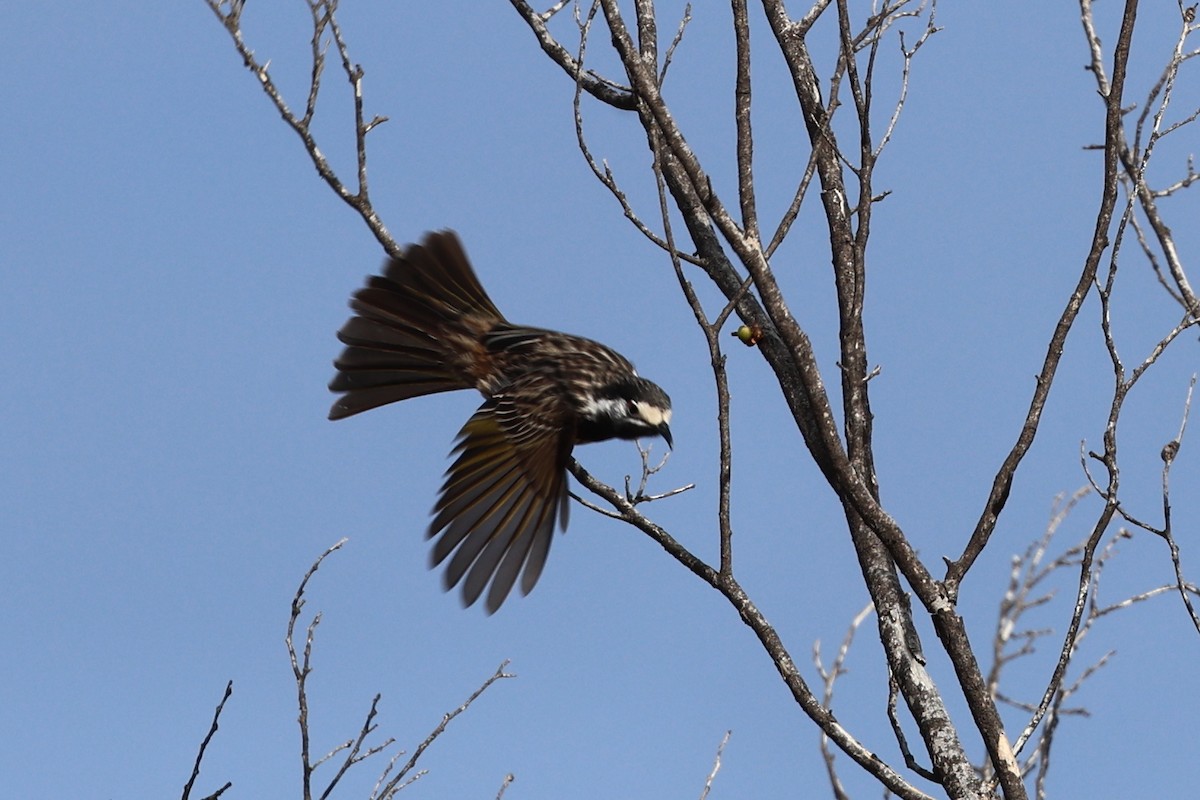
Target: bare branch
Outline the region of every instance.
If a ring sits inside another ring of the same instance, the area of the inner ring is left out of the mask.
[[[1023,753],[1035,732],[1040,731],[1036,744],[1022,761],[1021,774],[1029,774],[1036,768],[1035,792],[1043,798],[1052,745],[1060,720],[1066,716],[1088,716],[1088,709],[1067,707],[1067,703],[1097,671],[1107,664],[1114,653],[1109,652],[1079,672],[1072,682],[1066,683],[1062,677],[1084,639],[1095,623],[1106,615],[1170,591],[1174,586],[1159,587],[1127,598],[1111,605],[1101,605],[1096,599],[1105,565],[1115,556],[1117,543],[1130,539],[1129,531],[1119,530],[1094,557],[1094,569],[1087,570],[1088,559],[1095,550],[1094,533],[1087,541],[1069,548],[1047,563],[1045,559],[1052,541],[1067,517],[1087,493],[1087,488],[1078,491],[1065,502],[1059,497],[1044,535],[1028,547],[1024,554],[1015,558],[1008,588],[1003,597],[993,642],[993,665],[989,675],[989,687],[996,699],[1031,715],[1030,721],[1017,741],[1016,752]],[[1088,575],[1090,600],[1081,619],[1073,616],[1070,624],[1075,627],[1066,655],[1061,653],[1051,685],[1036,705],[1012,698],[999,690],[1002,671],[1013,662],[1035,653],[1035,643],[1050,634],[1046,629],[1021,630],[1021,619],[1024,614],[1042,605],[1052,595],[1042,587],[1064,571],[1077,568]],[[984,789],[995,785],[993,776]]]
[[[318,611],[308,626],[302,658],[298,655],[295,644],[295,627],[305,604],[304,593],[309,581],[319,568],[325,558],[342,547],[349,540],[345,536],[318,557],[305,574],[293,598],[285,641],[290,659],[297,690],[297,698],[299,711],[298,722],[301,734],[302,787],[304,800],[312,800],[311,780],[315,765],[311,764],[306,681],[311,671],[311,657],[313,638],[321,617]]]
[[[1170,495],[1170,470],[1179,451],[1187,423],[1197,377],[1194,373],[1189,385],[1179,431],[1176,437],[1163,448],[1161,456],[1164,463],[1162,473],[1162,497],[1164,520],[1162,535],[1168,544],[1176,580],[1176,586],[1194,627],[1200,634],[1200,619],[1190,596],[1195,593],[1194,587],[1189,593],[1188,585],[1184,579],[1179,548],[1172,531]]]
[[[493,674],[461,704],[453,710],[445,714],[440,722],[414,751],[410,759],[383,788],[379,800],[389,800],[404,784],[404,780],[415,767],[421,756],[436,739],[443,734],[450,722],[464,712],[489,688],[499,680],[516,677],[514,673],[505,672],[510,661],[504,660]]]
[[[851,647],[858,629],[866,619],[874,610],[873,604],[867,604],[851,621],[833,662],[829,669],[824,666],[821,656],[821,647],[819,639],[814,643],[813,652],[814,664],[823,682],[824,688],[822,699],[823,705],[832,711],[832,702],[835,686],[838,679],[847,672],[845,665]],[[819,746],[834,796],[838,800],[849,800],[849,796],[841,782],[837,773],[834,753],[829,747],[829,739],[823,732],[819,740]]]
[[[544,15],[537,12],[523,0],[511,0],[513,7],[530,28],[544,52],[574,81],[578,82],[582,88],[597,99],[619,109],[632,110],[636,107],[636,99],[629,87],[621,85],[588,70],[583,70],[581,62],[576,60],[551,34],[546,25],[548,18],[562,8],[561,2]]]
[[[228,681],[222,699],[216,707],[208,733],[202,741],[193,767],[192,774],[183,789],[181,800],[189,800],[194,784],[200,773],[201,766],[207,747],[218,730],[219,719],[226,703],[232,694],[233,681]],[[223,794],[226,790],[232,786],[232,782],[227,782],[212,794],[207,796],[202,800],[215,800]]]
[[[722,574],[689,551],[665,530],[648,519],[617,490],[596,479],[572,458],[567,468],[584,487],[610,504],[622,520],[650,536],[670,555],[704,581],[720,591],[732,605],[746,625],[755,633],[800,707],[844,752],[898,796],[915,800],[929,797],[910,784],[884,761],[853,737],[820,702],[807,685],[775,630],[732,576]]]
[[[718,518],[720,558],[720,571],[723,576],[732,577],[732,534],[731,511],[732,449],[730,429],[730,406],[731,402],[724,356],[721,350],[720,337],[721,327],[740,296],[749,287],[749,278],[735,297],[731,298],[715,323],[710,324],[700,300],[684,273],[679,259],[672,256],[672,265],[676,278],[707,344],[714,378],[718,412],[719,465],[718,470]],[[660,208],[661,219],[669,247],[668,252],[675,253],[678,249],[675,245],[668,204],[663,159],[664,153],[658,142],[658,132],[652,129],[651,138],[654,161],[653,165]]]
[[[913,59],[931,36],[942,29],[935,26],[936,10],[936,0],[931,0],[929,12],[926,18],[926,26],[912,47],[907,47],[903,30],[899,31],[899,45],[903,61],[899,95],[885,130],[874,150],[873,157],[878,158],[892,137],[907,99]],[[923,9],[919,8],[914,11],[904,12],[910,15],[919,15]]]
[[[688,24],[692,21],[692,8],[690,3],[687,3],[676,33],[665,54],[659,76],[659,84],[662,85],[665,81],[667,72],[672,62],[675,51],[681,43]]]
[[[742,228],[748,237],[757,240],[759,236],[753,173],[753,141],[751,119],[752,86],[751,81],[751,58],[749,24],[746,0],[733,0],[733,22],[736,51],[734,114],[737,134],[736,150],[738,174],[738,187],[742,218]]]
[[[320,795],[321,800],[327,800],[341,779],[352,766],[391,746],[395,740],[390,737],[379,745],[368,747],[364,752],[363,745],[367,737],[376,730],[375,719],[381,695],[375,694],[360,731],[355,738],[335,748],[313,765],[314,769],[342,750],[348,751],[339,768]]]
[[[502,800],[504,794],[516,778],[513,774],[510,773],[506,775],[496,796],[496,800]],[[564,4],[567,0],[563,0]]]
[[[889,676],[889,689],[886,707],[888,719],[907,767],[925,779],[937,782],[937,774],[930,769],[921,765],[916,759],[910,749],[897,714],[897,700],[900,693],[900,686],[894,677]]]
[[[1016,442],[996,474],[982,513],[960,558],[949,564],[945,582],[953,597],[958,585],[986,546],[1008,498],[1014,476],[1036,436],[1044,409],[1060,363],[1066,340],[1077,318],[1088,291],[1095,279],[1101,258],[1109,243],[1108,234],[1117,200],[1117,174],[1123,131],[1122,97],[1137,7],[1137,0],[1127,0],[1114,53],[1114,68],[1112,80],[1102,80],[1102,96],[1105,106],[1105,127],[1104,184],[1090,248],[1078,280],[1052,334],[1026,417]],[[1093,66],[1104,63],[1094,28],[1089,28],[1091,17],[1091,0],[1081,0],[1086,33],[1093,52]]]
[[[726,731],[722,739],[717,748],[713,766],[706,779],[704,787],[700,796],[700,800],[706,800],[711,789],[712,785],[721,766],[721,761],[724,749],[730,738],[732,731]]]
[[[626,475],[623,495],[570,461],[571,474],[609,509],[573,494],[582,504],[637,528],[728,601],[768,653],[798,706],[818,727],[834,794],[843,797],[830,741],[900,797],[926,797],[838,723],[831,711],[832,694],[855,631],[870,612],[857,616],[830,670],[813,654],[826,688],[823,701],[809,689],[779,637],[733,576],[731,402],[720,330],[734,313],[745,323],[743,337],[771,366],[809,452],[844,508],[848,530],[873,601],[891,680],[887,714],[907,767],[957,797],[975,796],[1000,784],[1008,800],[1026,797],[1025,781],[1036,767],[1035,791],[1041,796],[1059,721],[1087,711],[1066,703],[1110,657],[1108,653],[1078,674],[1070,664],[1097,618],[1169,591],[1178,591],[1198,633],[1200,625],[1172,531],[1169,474],[1182,442],[1192,392],[1190,388],[1178,437],[1162,449],[1162,528],[1133,516],[1120,502],[1116,431],[1124,401],[1139,379],[1183,332],[1200,323],[1200,310],[1159,202],[1200,179],[1190,158],[1185,175],[1163,189],[1147,185],[1147,168],[1158,141],[1200,118],[1200,108],[1174,121],[1168,114],[1180,66],[1200,51],[1185,52],[1185,38],[1194,31],[1194,9],[1180,9],[1185,19],[1170,60],[1128,131],[1133,109],[1121,106],[1138,0],[1126,0],[1110,78],[1088,0],[1079,1],[1105,117],[1103,185],[1090,248],[1052,334],[1018,437],[992,479],[991,489],[971,536],[938,582],[881,502],[875,467],[869,382],[879,371],[867,358],[864,303],[873,204],[889,194],[873,189],[874,166],[891,140],[908,97],[912,59],[935,31],[936,0],[879,0],[861,23],[848,0],[814,0],[802,18],[793,21],[783,0],[763,0],[765,14],[793,84],[811,150],[791,203],[765,248],[760,233],[755,181],[749,9],[745,0],[732,0],[737,220],[729,211],[663,95],[664,80],[692,16],[690,4],[662,60],[653,0],[635,0],[635,24],[627,26],[618,0],[575,5],[580,47],[570,54],[547,26],[567,5],[563,0],[538,13],[524,0],[509,0],[547,55],[573,80],[576,136],[583,159],[638,231],[665,251],[708,347],[718,411],[719,566],[705,562],[646,517],[641,504],[687,491],[693,484],[650,495],[647,482],[658,471],[643,448],[640,481]],[[1113,393],[1101,451],[1083,454],[1088,481],[1104,504],[1084,542],[1047,562],[1051,537],[1081,493],[1056,514],[1044,536],[1014,561],[993,644],[993,668],[985,678],[957,606],[960,585],[991,540],[1017,472],[1033,443],[1070,333],[1092,288],[1100,298],[1100,329],[1113,369]],[[266,62],[260,63],[241,38],[241,0],[205,0],[230,34],[235,47],[287,124],[299,135],[321,178],[361,215],[387,250],[397,249],[370,206],[365,136],[387,117],[365,118],[362,67],[353,62],[336,16],[339,0],[306,0],[312,17],[311,68],[302,114],[293,113],[275,87]],[[792,314],[769,261],[792,228],[814,176],[828,229],[838,309],[838,391],[829,392],[805,324]],[[1122,243],[1130,225],[1155,274],[1185,315],[1130,372],[1125,366],[1111,314]],[[583,92],[614,108],[636,112],[653,158],[662,234],[641,219],[606,161],[594,158],[584,134]],[[300,711],[305,800],[311,800],[311,775],[323,762],[342,760],[321,798],[327,798],[349,768],[393,744],[369,745],[380,699],[376,694],[359,732],[311,764],[306,689],[319,613],[308,623],[303,649],[294,640],[308,580],[340,542],[315,561],[295,594],[287,637]],[[1021,627],[1023,613],[1047,605],[1056,596],[1047,579],[1065,570],[1077,571],[1073,606],[1055,665],[1037,704],[1000,693],[1002,669],[1032,653],[1051,629]],[[1176,582],[1105,606],[1097,598],[1102,570],[1126,531],[1111,534],[1113,521],[1122,519],[1169,542]],[[354,94],[357,189],[347,188],[327,163],[311,133],[331,48]],[[971,766],[926,662],[910,607],[909,588],[928,613],[988,752],[981,774]],[[887,33],[909,18],[923,19],[924,28],[911,48],[900,33],[900,86],[889,116],[873,117],[875,77]],[[463,705],[448,714],[402,766],[393,754],[371,797],[386,800],[422,776],[416,761],[454,718],[505,672],[506,661]],[[601,11],[627,86],[585,67],[592,24]],[[819,78],[805,39],[831,5],[838,55],[828,79]],[[725,303],[714,320],[702,304],[684,264],[697,265],[719,288]],[[903,697],[933,762],[923,767],[908,747],[898,708]],[[997,710],[999,701],[1026,710],[1031,720],[1012,748]],[[672,227],[682,217],[695,252],[681,252]],[[721,765],[726,733],[701,796],[706,799]],[[1038,746],[1021,762],[1017,755],[1036,733]],[[1120,215],[1116,206],[1122,185],[1128,199]],[[513,779],[509,774],[497,792],[500,799]]]
[[[599,182],[611,192],[621,207],[624,215],[646,238],[672,256],[699,265],[699,260],[693,255],[679,251],[647,226],[632,207],[625,192],[621,189],[610,166],[605,162],[601,165],[592,154],[585,135],[582,108],[582,98],[585,87],[582,81],[576,80],[573,102],[574,119],[577,144],[587,164]],[[591,29],[598,7],[598,0],[591,7],[585,18],[579,20],[580,41],[576,63],[582,66],[584,62]]]
[[[336,20],[337,0],[306,0],[312,19],[312,26],[310,83],[303,116],[297,116],[288,105],[269,74],[269,62],[260,62],[244,40],[241,28],[241,15],[245,3],[225,0],[204,0],[229,34],[246,67],[258,80],[263,90],[285,122],[300,138],[319,176],[342,200],[357,212],[386,251],[393,254],[399,253],[400,248],[374,210],[368,193],[366,136],[372,129],[387,119],[379,116],[364,122],[362,87],[364,73],[361,67],[352,64],[344,37]],[[343,69],[350,84],[355,108],[355,134],[357,165],[357,189],[351,191],[331,167],[311,131],[311,123],[316,112],[328,43],[325,39],[327,30],[340,57]]]
[[[366,740],[377,728],[375,721],[381,696],[376,694],[356,736],[339,744],[315,762],[311,762],[307,686],[307,680],[312,671],[312,649],[315,632],[321,620],[321,613],[315,614],[307,627],[303,652],[298,653],[295,641],[295,629],[306,601],[304,596],[308,583],[326,558],[349,541],[344,537],[320,555],[305,574],[293,598],[286,639],[297,691],[301,737],[302,783],[304,800],[311,800],[313,776],[317,768],[342,752],[346,753],[337,770],[319,796],[320,800],[327,800],[349,769],[392,746],[395,738],[388,738],[378,745],[366,746]],[[443,716],[442,720],[416,749],[406,763],[393,775],[393,771],[403,751],[398,752],[391,757],[380,775],[370,796],[371,800],[391,800],[399,791],[425,774],[423,770],[414,772],[417,762],[430,745],[445,731],[449,722],[461,714],[497,680],[516,676],[504,671],[509,662],[505,660],[490,677],[459,707]]]
[[[657,465],[650,465],[649,458],[651,451],[651,447],[643,447],[640,440],[635,443],[642,463],[641,474],[636,492],[631,489],[631,475],[625,475],[624,486],[626,500],[633,505],[655,501],[680,494],[694,488],[695,484],[691,483],[657,494],[646,494],[647,485],[650,477],[658,473],[666,464],[670,457],[670,452],[665,453]]]

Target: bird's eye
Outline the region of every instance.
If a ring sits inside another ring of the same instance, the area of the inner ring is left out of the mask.
[[[626,412],[629,417],[635,417],[639,416],[639,412],[637,402],[631,400],[627,401],[627,405]]]

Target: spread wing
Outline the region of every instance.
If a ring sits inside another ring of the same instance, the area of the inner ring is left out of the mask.
[[[450,589],[464,579],[462,594],[465,605],[474,604],[490,581],[486,604],[487,613],[494,613],[504,601],[522,570],[521,591],[527,595],[539,579],[552,541],[556,518],[566,527],[569,501],[565,468],[571,451],[573,424],[565,405],[555,398],[534,394],[518,386],[502,391],[483,404],[460,431],[455,460],[447,473],[427,536],[436,539],[430,559],[434,567],[450,557],[444,576],[445,588]]]

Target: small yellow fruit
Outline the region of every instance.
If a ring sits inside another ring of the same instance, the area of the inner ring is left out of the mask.
[[[760,341],[763,335],[762,329],[758,325],[753,326],[741,325],[731,334],[748,346],[754,346]]]

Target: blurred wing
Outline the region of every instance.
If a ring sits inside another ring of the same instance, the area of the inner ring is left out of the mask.
[[[560,514],[565,529],[567,501],[565,466],[570,453],[572,427],[561,404],[545,402],[545,397],[532,397],[517,390],[495,396],[480,407],[459,433],[457,457],[447,474],[427,537],[437,537],[431,556],[434,567],[452,554],[443,579],[447,590],[463,580],[462,597],[468,607],[477,600],[490,581],[486,605],[488,613],[494,613],[504,601],[522,570],[521,591],[527,595],[539,579],[552,541],[556,519]]]

